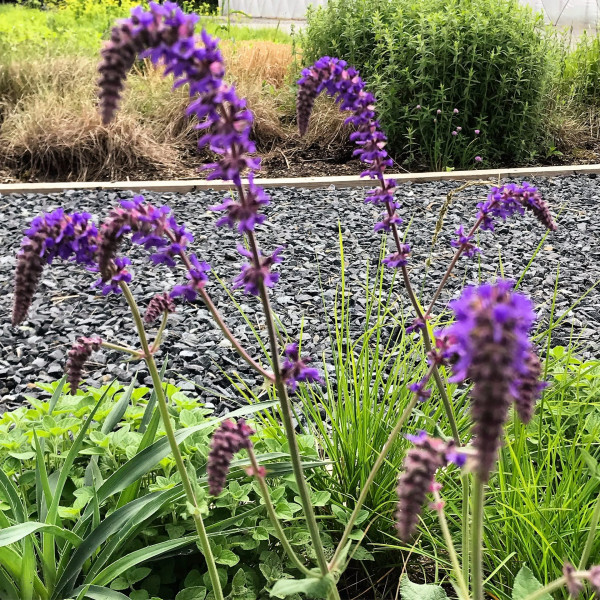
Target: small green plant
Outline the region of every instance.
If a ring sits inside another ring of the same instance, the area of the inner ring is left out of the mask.
[[[565,85],[569,87],[580,105],[600,108],[600,32],[594,35],[584,31],[577,41],[575,49],[567,55],[565,63],[564,76]]]

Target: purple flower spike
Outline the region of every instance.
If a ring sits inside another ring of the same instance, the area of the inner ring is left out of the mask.
[[[191,266],[190,270],[186,274],[186,278],[191,282],[186,285],[178,285],[174,287],[170,294],[171,298],[182,296],[188,301],[192,301],[196,299],[199,291],[204,288],[208,279],[207,272],[212,269],[208,263],[199,261],[195,254],[190,254],[189,259]]]
[[[106,281],[101,278],[94,283],[91,287],[101,287],[102,295],[107,295],[111,293],[120,294],[122,290],[119,284],[121,282],[126,283],[130,283],[132,279],[132,274],[125,268],[132,263],[127,257],[116,257],[110,264],[108,268],[109,277]]]
[[[299,355],[299,347],[297,343],[292,343],[287,346],[284,351],[285,357],[281,371],[282,377],[285,382],[293,392],[297,389],[298,382],[315,382],[322,383],[322,379],[318,370],[306,365],[312,360],[308,357]]]
[[[239,419],[237,423],[230,419],[223,421],[212,437],[210,450],[207,463],[207,472],[209,489],[209,493],[213,496],[218,496],[222,491],[225,486],[227,476],[229,472],[231,462],[234,455],[241,450],[250,448],[252,444],[250,440],[250,436],[255,433],[245,422],[244,419]]]
[[[397,490],[398,498],[397,511],[395,515],[397,530],[400,538],[404,541],[410,540],[416,528],[427,494],[435,483],[435,475],[438,470],[447,464],[446,455],[449,446],[440,439],[430,438],[425,432],[421,432],[416,436],[407,435],[408,439],[414,443],[415,447],[408,450],[403,466],[403,471],[399,478]]]
[[[389,215],[387,213],[383,215],[382,221],[375,224],[374,229],[375,232],[382,231],[390,232],[392,225],[399,225],[402,223],[402,219],[396,214]]]
[[[501,280],[497,283],[465,288],[461,298],[450,304],[457,320],[447,331],[453,343],[451,350],[457,357],[453,367],[454,375],[451,381],[471,380],[473,384],[471,395],[471,413],[473,420],[474,445],[478,455],[478,475],[482,480],[487,481],[496,459],[501,440],[503,426],[507,418],[510,405],[516,399],[519,383],[529,372],[525,364],[531,349],[531,343],[528,336],[535,317],[531,301],[524,295],[514,292],[512,282]]]
[[[144,322],[148,324],[152,323],[164,313],[173,313],[176,309],[175,305],[170,295],[166,293],[164,294],[157,294],[150,300],[144,316]]]
[[[52,263],[55,258],[70,260],[84,265],[91,269],[95,268],[98,239],[97,227],[91,222],[91,215],[87,213],[65,214],[61,207],[52,212],[34,218],[26,232],[17,256],[12,324],[17,325],[25,319],[41,277],[45,265]]]
[[[542,366],[539,358],[533,349],[526,356],[524,367],[525,372],[517,383],[517,389],[515,392],[515,408],[521,420],[525,423],[529,423],[533,415],[536,403],[539,398],[542,391],[548,384],[539,380],[542,373]]]
[[[260,267],[256,267],[253,262],[243,264],[241,268],[241,273],[233,279],[233,289],[243,288],[246,294],[250,294],[255,296],[259,296],[261,283],[271,289],[279,279],[280,274],[276,272],[272,272],[271,269],[274,264],[282,262],[282,258],[279,255],[284,247],[278,247],[271,256],[260,257]],[[239,244],[237,248],[240,254],[248,258],[253,259],[252,253]]]
[[[514,184],[507,184],[499,188],[493,187],[486,201],[478,204],[479,216],[483,219],[481,229],[493,231],[494,227],[494,218],[501,218],[505,220],[516,213],[523,215],[526,210],[530,210],[542,225],[553,232],[558,228],[551,217],[547,203],[543,201],[537,189],[525,181],[521,186]]]
[[[382,262],[386,265],[391,268],[399,268],[406,265],[408,262],[408,256],[410,253],[410,246],[407,244],[400,244],[400,251],[392,254],[384,258]]]
[[[67,380],[70,386],[70,393],[75,396],[82,378],[82,373],[83,367],[91,355],[93,351],[97,351],[101,347],[102,339],[98,337],[87,338],[85,337],[80,337],[75,345],[69,350],[66,368],[67,376]]]
[[[467,235],[464,231],[463,225],[460,225],[455,232],[457,239],[451,240],[451,246],[455,248],[463,248],[463,255],[464,255],[470,258],[481,251],[472,241],[474,236]]]

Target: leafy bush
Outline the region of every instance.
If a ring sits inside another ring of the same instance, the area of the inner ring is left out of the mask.
[[[514,0],[331,0],[326,6],[310,12],[303,42],[307,59],[312,60],[324,55],[337,56],[346,60],[360,71],[378,100],[378,113],[389,140],[390,147],[397,158],[410,165],[423,161],[436,170],[452,167],[473,167],[476,156],[482,157],[485,165],[521,162],[531,159],[540,147],[545,92],[550,74],[549,47],[554,41],[544,33],[542,17]]]
[[[586,106],[600,107],[600,32],[594,36],[584,32],[578,40],[575,48],[566,58],[564,78],[566,84],[570,87],[572,92],[579,103]]]

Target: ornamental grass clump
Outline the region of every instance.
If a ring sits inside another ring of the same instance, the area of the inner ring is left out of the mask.
[[[306,482],[296,434],[290,395],[306,384],[322,384],[322,376],[296,342],[282,350],[268,292],[281,277],[275,268],[283,260],[284,248],[261,249],[257,235],[267,216],[262,212],[270,198],[254,176],[260,166],[250,134],[254,115],[232,85],[224,82],[225,66],[216,39],[195,29],[198,17],[184,14],[176,4],[168,2],[136,9],[116,26],[102,54],[99,103],[104,122],[110,122],[117,110],[126,76],[136,57],[148,57],[152,62],[164,64],[176,87],[187,85],[190,96],[189,110],[203,134],[197,142],[217,155],[208,177],[230,183],[234,193],[212,209],[218,213],[215,226],[233,228],[242,238],[237,250],[244,261],[232,286],[258,299],[263,309],[270,353],[269,367],[264,367],[234,335],[211,299],[209,287],[211,269],[198,248],[192,252],[194,237],[167,206],[155,206],[139,196],[121,202],[98,227],[86,213],[68,215],[61,210],[36,218],[27,232],[17,261],[13,323],[24,321],[44,266],[57,258],[81,263],[100,278],[94,283],[104,295],[121,294],[129,306],[139,338],[139,348],[90,336],[80,338],[69,354],[68,371],[72,394],[77,391],[85,361],[99,347],[113,348],[145,362],[150,373],[163,426],[185,492],[188,514],[193,518],[215,600],[225,597],[204,522],[205,503],[198,500],[198,483],[192,479],[180,452],[155,359],[168,316],[176,309],[175,304],[201,300],[228,341],[243,360],[264,378],[268,390],[276,397],[299,499],[310,537],[310,553],[300,555],[280,523],[268,486],[270,464],[260,464],[252,448],[253,429],[243,420],[225,420],[213,435],[207,462],[209,511],[224,487],[235,453],[245,451],[268,515],[281,545],[300,575],[296,578],[275,581],[270,594],[279,597],[302,593],[315,597],[339,599],[336,583],[354,551],[355,527],[368,491],[391,448],[418,404],[431,398],[431,387],[436,386],[451,428],[444,440],[425,432],[408,438],[415,446],[408,451],[398,483],[397,526],[403,541],[415,534],[427,495],[432,493],[461,600],[483,600],[482,535],[485,486],[493,472],[511,406],[525,423],[531,419],[543,388],[541,363],[530,335],[535,316],[531,300],[514,290],[513,282],[502,280],[467,288],[450,305],[455,321],[443,330],[432,330],[430,323],[435,303],[461,256],[471,258],[478,253],[473,237],[479,229],[493,232],[495,221],[529,213],[545,228],[554,231],[557,226],[537,189],[529,184],[509,184],[492,189],[486,201],[480,204],[471,229],[461,226],[453,243],[454,255],[427,308],[419,304],[410,279],[410,246],[400,233],[400,205],[395,197],[396,181],[385,174],[392,163],[386,149],[387,139],[375,115],[375,101],[356,70],[336,58],[324,57],[301,73],[298,98],[298,125],[305,134],[316,97],[324,90],[347,112],[357,156],[366,164],[363,176],[375,180],[376,186],[367,192],[365,201],[381,207],[383,213],[374,230],[388,233],[393,246],[382,261],[389,269],[398,270],[416,318],[406,331],[421,335],[429,367],[423,378],[405,383],[411,395],[382,448],[374,448],[377,457],[332,554],[326,556],[321,528]],[[134,275],[129,258],[121,254],[125,238],[147,250],[151,264],[185,268],[185,281],[149,300],[144,318],[129,287]],[[463,485],[463,542],[461,562],[445,522],[443,491],[435,479],[439,469],[461,469]],[[448,395],[444,373],[451,371],[451,380],[470,384],[471,437],[460,437],[452,399]],[[584,579],[597,587],[596,567],[585,572],[585,565],[577,571],[565,567],[565,577],[551,585],[577,590]],[[163,317],[152,344],[144,327]],[[540,597],[536,591],[527,600]]]

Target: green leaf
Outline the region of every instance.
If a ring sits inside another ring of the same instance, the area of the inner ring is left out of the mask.
[[[51,415],[58,401],[61,396],[67,377],[68,376],[64,375],[59,382],[51,398],[49,403],[48,414]]]
[[[532,571],[525,565],[523,565],[515,579],[512,595],[512,600],[523,600],[528,596],[543,587],[534,575]],[[547,593],[540,597],[540,600],[553,600],[550,594]]]
[[[92,600],[129,600],[129,598],[120,592],[103,587],[95,586],[92,585],[88,588],[83,597],[84,598]],[[80,590],[76,590],[75,593],[82,591]]]
[[[175,600],[204,600],[207,594],[207,588],[202,586],[195,586],[193,587],[189,587],[181,591],[176,595]]]
[[[440,586],[431,584],[418,584],[412,583],[406,576],[402,581],[400,587],[401,596],[402,600],[447,600],[448,597],[445,591]]]
[[[315,598],[326,598],[329,592],[335,584],[331,574],[328,574],[320,578],[307,578],[299,580],[293,579],[281,579],[276,582],[270,592],[271,597],[283,598],[298,593],[304,593]],[[426,600],[422,598],[419,600]]]
[[[230,550],[224,548],[215,559],[216,564],[222,564],[231,567],[236,565],[240,560],[238,556]]]
[[[83,540],[71,531],[47,524],[35,522],[25,522],[0,530],[0,547],[6,546],[15,543],[37,531],[44,531],[54,536],[69,540],[74,546],[78,546]]]
[[[134,375],[130,384],[106,418],[102,426],[101,431],[103,434],[107,434],[112,431],[121,420],[128,406],[137,378],[137,371]]]

